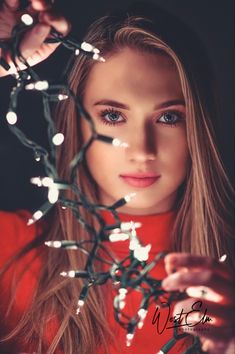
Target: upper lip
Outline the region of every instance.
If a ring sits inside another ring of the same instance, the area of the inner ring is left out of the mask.
[[[126,173],[124,174],[120,174],[121,177],[137,178],[141,179],[142,178],[156,178],[160,176],[161,175],[159,175],[155,173]]]

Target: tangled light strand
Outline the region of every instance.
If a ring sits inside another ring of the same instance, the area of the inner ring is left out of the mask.
[[[129,202],[135,196],[135,192],[125,196],[110,206],[92,204],[82,192],[77,182],[77,171],[85,157],[86,152],[96,139],[107,144],[111,144],[116,148],[125,148],[129,145],[115,137],[106,136],[97,133],[92,119],[79,100],[66,84],[52,84],[46,80],[42,81],[18,50],[21,36],[28,27],[33,25],[33,19],[28,13],[21,16],[22,22],[13,29],[11,42],[0,41],[0,47],[3,51],[7,50],[10,54],[17,71],[14,75],[16,84],[10,95],[10,102],[6,118],[10,130],[20,141],[23,145],[33,150],[35,161],[41,161],[45,169],[46,177],[32,177],[30,182],[40,187],[48,188],[48,199],[32,216],[28,221],[29,226],[45,216],[56,203],[60,203],[63,208],[70,208],[79,223],[83,226],[90,236],[90,240],[70,241],[66,240],[46,241],[46,246],[56,248],[79,250],[87,255],[86,267],[81,270],[69,270],[59,273],[64,277],[84,279],[84,283],[77,301],[76,314],[82,312],[90,287],[103,284],[110,280],[116,292],[113,303],[115,320],[127,331],[126,340],[126,345],[130,346],[133,340],[136,329],[142,329],[150,305],[154,303],[159,306],[163,306],[160,300],[162,296],[167,296],[168,303],[180,298],[181,294],[174,292],[165,292],[161,286],[161,281],[150,276],[149,273],[165,255],[164,252],[157,254],[152,262],[148,262],[151,245],[143,246],[139,240],[136,230],[141,224],[132,222],[125,223],[121,222],[118,216],[117,209]],[[69,164],[71,178],[67,181],[61,180],[56,168],[55,160],[56,154],[56,147],[62,145],[65,137],[62,132],[57,132],[50,111],[50,102],[58,101],[72,99],[76,106],[78,114],[88,122],[92,133],[90,139],[82,147]],[[17,118],[18,94],[24,90],[30,90],[40,92],[42,96],[44,115],[48,125],[47,131],[50,145],[50,152],[29,138],[16,126]],[[57,32],[53,30],[46,42],[51,43],[60,43],[76,55],[82,54],[100,62],[105,62],[98,49],[86,42],[81,43],[69,36],[64,37]],[[112,242],[129,240],[129,255],[123,259],[118,261],[113,257],[105,245],[105,241]],[[128,294],[134,290],[140,292],[142,296],[142,300],[136,314],[132,317],[125,315],[124,310]],[[86,222],[78,211],[80,206],[89,211],[99,224],[98,230]],[[190,334],[178,334],[176,327],[173,338],[163,347],[159,353],[167,353],[175,344],[177,340]],[[114,216],[115,224],[106,224],[100,213],[101,209],[108,211]],[[96,272],[95,260],[109,265],[109,270],[105,272]],[[199,338],[195,337],[193,345],[184,353],[190,353],[197,349],[202,352]],[[64,190],[71,190],[77,198],[77,200],[66,199],[63,195]],[[98,257],[100,248],[110,257],[111,261]],[[7,71],[9,67],[4,58],[0,58],[0,64]],[[17,59],[26,66],[26,70],[20,70],[17,64]],[[85,248],[88,244],[93,247],[89,251]]]

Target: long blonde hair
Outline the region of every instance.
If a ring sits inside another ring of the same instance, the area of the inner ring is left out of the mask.
[[[126,46],[139,50],[165,53],[173,59],[178,70],[186,106],[186,129],[190,160],[186,179],[179,189],[177,204],[177,213],[172,235],[172,250],[189,252],[194,254],[207,255],[217,258],[226,253],[231,266],[234,266],[232,247],[232,208],[234,192],[225,170],[216,145],[216,137],[213,126],[216,102],[213,93],[213,82],[204,76],[206,64],[203,71],[203,62],[197,63],[200,53],[196,52],[196,60],[189,50],[190,44],[195,50],[195,45],[189,37],[187,44],[176,46],[183,39],[167,35],[165,39],[166,28],[158,33],[156,24],[142,17],[124,14],[115,16],[105,16],[98,20],[91,26],[85,39],[100,49],[104,56],[112,55]],[[100,344],[104,349],[104,353],[108,353],[109,341],[115,341],[106,319],[108,310],[106,306],[108,285],[100,287],[91,288],[87,302],[83,309],[82,316],[76,316],[74,309],[82,284],[81,280],[69,281],[59,276],[60,270],[83,269],[86,257],[73,251],[63,252],[48,249],[43,260],[43,267],[31,306],[7,339],[23,333],[30,346],[32,339],[38,344],[37,353],[53,353],[59,345],[66,354],[82,353],[87,354],[95,353]],[[70,100],[60,103],[55,115],[57,129],[65,134],[65,141],[57,156],[57,166],[60,178],[65,180],[69,178],[69,162],[79,150],[82,144],[78,117],[74,103]],[[64,210],[57,204],[50,218],[50,225],[46,236],[47,240],[69,239],[85,239],[89,237],[69,209]],[[81,55],[74,63],[69,78],[69,84],[74,93],[82,98],[87,78],[94,61]],[[78,173],[78,182],[82,190],[92,201],[97,202],[97,187],[85,165]],[[50,344],[44,342],[44,331],[49,321],[56,314],[60,324],[57,334]],[[87,211],[81,209],[84,218],[92,224],[93,220]],[[67,197],[74,198],[69,191]]]

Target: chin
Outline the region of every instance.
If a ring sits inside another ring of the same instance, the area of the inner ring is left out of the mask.
[[[165,197],[160,198],[152,200],[149,198],[143,198],[143,196],[137,194],[131,201],[118,210],[121,212],[124,212],[129,213],[135,215],[146,215],[162,213],[170,211],[174,207],[175,199],[175,193],[172,194],[172,195]]]

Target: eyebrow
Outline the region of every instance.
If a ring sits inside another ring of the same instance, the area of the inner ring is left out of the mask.
[[[130,107],[127,105],[123,103],[113,100],[105,99],[103,99],[94,103],[94,106],[101,105],[106,105],[121,109],[130,110]],[[173,99],[159,104],[154,107],[154,110],[161,108],[163,108],[175,105],[180,105],[185,106],[185,101],[181,99]]]

